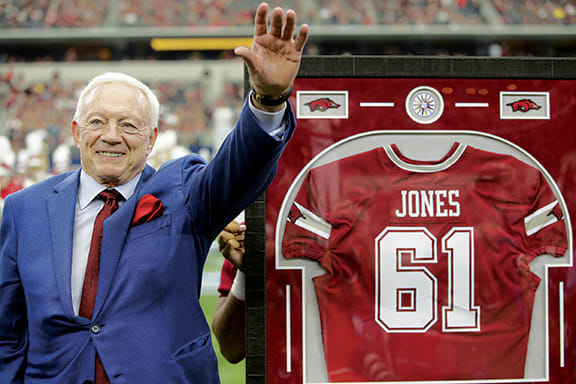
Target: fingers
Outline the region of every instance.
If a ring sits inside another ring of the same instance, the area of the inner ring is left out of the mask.
[[[255,20],[254,35],[256,36],[263,35],[267,33],[267,16],[269,7],[267,3],[261,3],[258,7],[255,14]]]
[[[236,248],[242,246],[243,248],[243,244],[245,237],[246,226],[233,221],[228,224],[220,234],[218,240],[219,249],[222,253],[225,248],[231,241],[236,242],[232,245]]]
[[[270,28],[270,34],[274,36],[288,41],[292,39],[296,29],[296,13],[291,9],[286,12],[286,20],[284,26],[284,13],[282,8],[278,7],[275,7],[272,12]],[[268,3],[261,3],[256,11],[255,18],[254,36],[265,35],[267,32],[267,19],[269,7]],[[302,40],[300,45],[302,50],[307,38],[308,32],[308,26],[306,26],[305,31],[306,33],[302,36]],[[239,52],[234,52],[241,57],[246,57],[243,51]],[[301,28],[300,34],[302,34],[302,30]]]
[[[272,14],[271,23],[270,34],[278,38],[280,38],[282,34],[283,20],[283,12],[282,8],[277,7],[273,10]]]
[[[302,52],[308,38],[309,33],[309,29],[308,25],[305,24],[301,26],[299,33],[294,42],[294,46],[295,48],[298,52]]]
[[[222,251],[223,256],[228,259],[229,259],[234,255],[238,253],[240,254],[244,254],[245,250],[244,244],[241,242],[237,241],[233,239],[230,239]]]
[[[245,238],[245,233],[243,232],[234,232],[222,231],[218,239],[219,247],[221,249],[228,243],[231,241],[236,241],[242,243],[244,242]]]
[[[292,38],[294,34],[296,26],[296,13],[292,10],[288,10],[286,14],[286,23],[282,37],[283,41],[284,40],[290,41]]]
[[[243,262],[243,257],[245,253],[245,249],[242,243],[235,240],[229,240],[228,242],[222,251],[222,255],[228,260],[237,268],[241,269]]]
[[[226,246],[228,242],[229,241],[234,239],[234,234],[225,230],[220,233],[218,240],[219,249],[222,253],[223,250]]]
[[[246,228],[246,226],[238,223],[239,222],[233,221],[232,220],[224,229],[224,231],[235,233],[241,233],[245,232]]]

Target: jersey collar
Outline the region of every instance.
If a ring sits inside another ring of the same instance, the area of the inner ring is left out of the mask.
[[[411,159],[403,155],[398,148],[396,144],[386,145],[384,149],[387,155],[394,164],[400,168],[408,171],[420,173],[432,173],[442,171],[447,169],[456,163],[460,158],[464,152],[467,146],[461,143],[455,142],[449,151],[442,159],[435,161],[424,161]]]

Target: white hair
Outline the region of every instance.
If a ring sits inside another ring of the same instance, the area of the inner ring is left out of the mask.
[[[90,93],[98,86],[105,83],[124,83],[132,86],[142,91],[148,101],[151,127],[157,127],[159,122],[159,109],[160,111],[159,101],[157,97],[149,87],[139,80],[123,73],[115,72],[107,72],[96,76],[91,80],[82,91],[79,96],[73,118],[75,121],[79,121],[82,110],[85,106],[85,100]]]

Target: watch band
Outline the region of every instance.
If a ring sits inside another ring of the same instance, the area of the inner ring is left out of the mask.
[[[258,94],[258,92],[252,88],[254,99],[263,105],[268,106],[277,106],[283,104],[290,96],[292,92],[292,85],[286,92],[279,97],[277,98],[272,98],[268,96]]]

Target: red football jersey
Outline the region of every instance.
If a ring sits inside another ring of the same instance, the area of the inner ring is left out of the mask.
[[[511,156],[484,151],[457,143],[443,159],[433,162],[412,161],[403,156],[395,145],[375,149],[314,168],[307,174],[289,214],[282,245],[286,258],[304,257],[317,260],[327,273],[314,279],[319,308],[323,342],[329,378],[332,382],[355,381],[502,379],[523,377],[534,297],[540,279],[527,267],[532,258],[544,253],[563,256],[567,247],[566,229],[559,203],[540,171]]]

